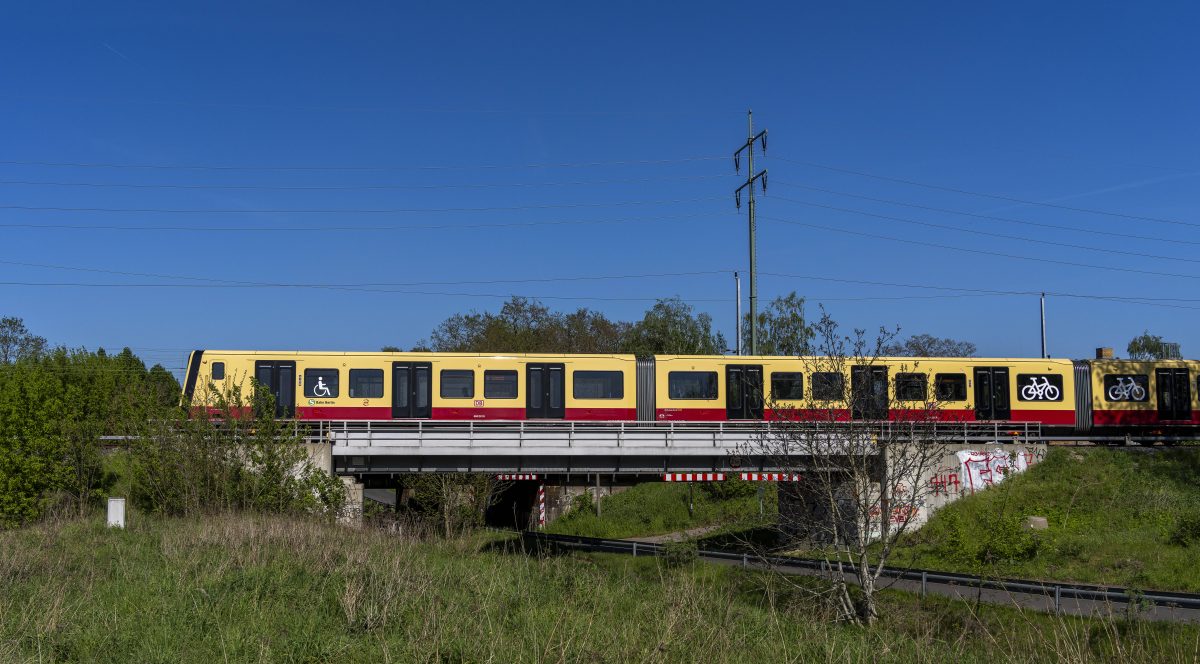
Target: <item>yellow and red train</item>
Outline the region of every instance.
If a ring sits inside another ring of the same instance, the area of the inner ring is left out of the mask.
[[[215,396],[230,387],[256,385],[273,393],[278,417],[305,420],[400,420],[747,421],[777,416],[776,409],[837,419],[902,420],[907,413],[926,412],[946,421],[1038,422],[1045,427],[1083,432],[1095,429],[1172,432],[1200,425],[1200,362],[1188,360],[1141,361],[1008,358],[880,358],[865,364],[833,363],[824,358],[748,356],[674,356],[510,354],[222,351],[197,349],[189,358],[183,400],[197,410],[213,407]]]

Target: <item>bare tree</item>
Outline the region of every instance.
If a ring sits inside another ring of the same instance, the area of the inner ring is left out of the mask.
[[[844,336],[826,313],[816,325],[815,356],[801,358],[807,383],[773,390],[770,427],[742,454],[763,459],[765,465],[783,473],[789,481],[780,482],[778,534],[794,550],[798,545],[824,558],[831,583],[817,592],[830,602],[840,619],[869,626],[879,617],[878,592],[891,584],[881,576],[900,537],[923,521],[935,486],[931,479],[947,453],[936,424],[941,411],[928,390],[931,380],[915,361],[911,366],[890,366],[879,359],[895,333],[881,329],[876,339],[869,339],[862,329]],[[894,390],[889,388],[890,378],[900,378]],[[898,370],[889,378],[889,369]]]

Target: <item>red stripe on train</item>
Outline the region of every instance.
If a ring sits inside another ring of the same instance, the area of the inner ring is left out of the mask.
[[[1192,415],[1190,420],[1160,420],[1157,410],[1094,410],[1093,415],[1093,423],[1098,426],[1145,425],[1186,426],[1200,423],[1200,411],[1193,411]]]
[[[392,410],[390,406],[377,407],[367,406],[297,406],[296,411],[296,419],[305,420],[370,420],[391,419]]]
[[[304,420],[392,420],[391,406],[377,407],[301,406],[297,408],[296,418]],[[525,407],[488,408],[462,407],[440,407],[431,409],[431,420],[444,421],[475,421],[482,420],[499,421],[527,420]],[[636,420],[636,408],[567,408],[563,419],[574,421],[629,421]]]

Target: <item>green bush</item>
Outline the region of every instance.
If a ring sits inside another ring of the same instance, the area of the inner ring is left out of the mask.
[[[726,480],[719,482],[704,482],[699,485],[702,492],[715,500],[725,500],[742,497],[747,497],[756,495],[760,485],[758,483],[742,480],[738,475],[730,475]]]
[[[214,408],[220,417],[189,417],[179,409],[146,423],[131,449],[129,464],[132,503],[148,512],[182,516],[230,510],[245,510],[276,513],[333,513],[340,509],[346,497],[343,483],[312,462],[301,434],[288,423],[273,419],[274,405],[269,393],[258,389],[249,409],[238,388],[215,394]]]
[[[1179,516],[1168,540],[1170,544],[1185,547],[1190,547],[1200,545],[1200,511],[1194,511]]]
[[[694,540],[686,540],[685,541],[669,542],[662,546],[663,560],[668,567],[678,567],[689,566],[695,563],[698,559],[698,548]]]

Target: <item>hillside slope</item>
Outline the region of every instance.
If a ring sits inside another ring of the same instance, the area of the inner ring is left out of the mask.
[[[909,537],[894,561],[922,567],[999,575],[1125,585],[1142,588],[1200,591],[1200,449],[1190,448],[1166,450],[1149,448],[1115,449],[1053,449],[1042,463],[987,490],[963,498],[937,512],[926,526]],[[1050,528],[1033,532],[1023,525],[1026,516],[1046,516]]]
[[[706,564],[669,567],[660,560],[609,556],[530,557],[483,536],[433,542],[408,540],[388,533],[278,517],[219,515],[200,520],[154,519],[134,513],[126,531],[106,530],[100,517],[0,533],[0,661],[7,662],[542,662],[809,662],[886,661],[897,662],[1094,661],[1192,661],[1200,651],[1200,627],[1061,618],[990,608],[983,612],[961,604],[890,593],[885,599],[883,621],[872,631],[829,622],[819,603],[792,580]]]

